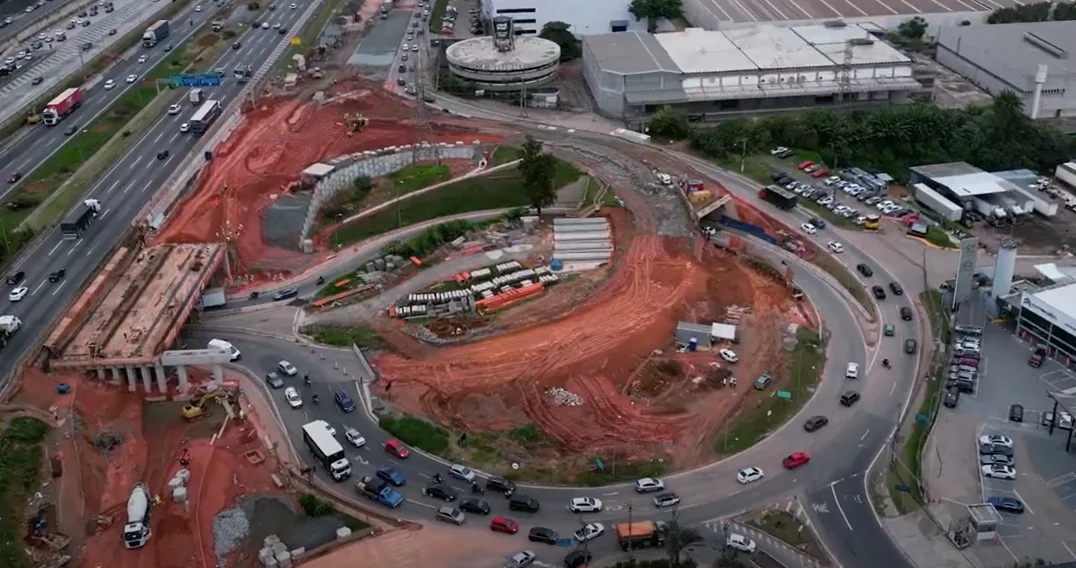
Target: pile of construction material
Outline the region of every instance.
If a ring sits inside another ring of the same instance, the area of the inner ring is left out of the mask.
[[[268,535],[263,542],[263,546],[259,551],[258,555],[261,565],[267,568],[290,568],[295,564],[294,557],[303,551],[289,551],[287,547],[277,535]]]
[[[610,260],[613,250],[611,230],[607,218],[555,218],[553,228],[554,242],[553,267],[584,268],[595,267]]]
[[[187,485],[191,475],[190,470],[184,468],[177,471],[173,477],[169,480],[168,485],[173,501],[182,504],[186,504],[188,499],[188,492]]]
[[[484,311],[509,304],[513,301],[526,298],[559,281],[559,277],[545,266],[530,270],[517,261],[510,261],[493,266],[455,275],[456,282],[466,287],[453,291],[410,294],[399,303],[389,309],[389,316],[402,319],[429,317],[443,317],[456,315],[462,312],[473,312],[480,309]]]
[[[555,406],[560,406],[575,407],[582,406],[584,402],[581,396],[559,387],[550,387],[545,392]]]
[[[723,319],[723,323],[735,325],[739,325],[741,323],[744,316],[751,314],[752,310],[750,306],[742,306],[732,305],[728,307],[727,306],[725,315]]]

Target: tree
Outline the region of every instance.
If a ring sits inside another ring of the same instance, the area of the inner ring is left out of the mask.
[[[523,179],[523,186],[530,204],[537,210],[539,217],[543,208],[552,205],[556,199],[556,190],[554,183],[556,168],[555,159],[550,155],[543,152],[543,143],[528,134],[521,148],[521,162],[518,167]]]
[[[681,560],[682,553],[684,549],[703,540],[701,534],[693,528],[681,526],[677,518],[674,518],[668,522],[666,536],[666,550],[670,564],[674,568],[680,568],[684,565]]]
[[[721,556],[716,559],[715,560],[711,568],[746,568],[746,564],[740,560],[735,550],[726,547]]]
[[[570,25],[566,23],[558,21],[550,21],[545,24],[540,32],[539,37],[557,43],[561,50],[560,61],[565,62],[576,59],[581,56],[581,43],[570,30]]]
[[[897,35],[906,40],[915,41],[921,41],[925,35],[928,25],[925,19],[920,16],[916,16],[899,24],[897,30]]]
[[[682,0],[632,0],[629,6],[629,11],[638,21],[644,18],[647,18],[647,29],[649,33],[654,33],[657,28],[657,24],[658,20],[663,18],[669,20],[683,18],[683,11]]]
[[[672,140],[678,140],[686,138],[690,133],[690,127],[686,115],[683,110],[666,105],[659,111],[651,116],[647,123],[647,133],[651,135]]]

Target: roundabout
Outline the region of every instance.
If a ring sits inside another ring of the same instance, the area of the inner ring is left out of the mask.
[[[792,420],[749,449],[715,463],[663,476],[666,489],[682,498],[674,510],[656,508],[650,495],[637,493],[631,483],[592,488],[521,485],[517,491],[542,503],[538,513],[510,512],[507,500],[489,491],[483,497],[491,506],[490,515],[503,515],[519,521],[522,534],[535,527],[550,528],[562,536],[574,533],[582,521],[610,526],[630,521],[667,520],[675,513],[680,524],[696,527],[705,538],[723,542],[721,531],[724,520],[753,507],[787,503],[813,522],[838,565],[906,566],[903,556],[887,537],[874,512],[864,473],[883,451],[904,406],[916,371],[916,361],[900,353],[902,338],[920,338],[917,321],[901,321],[898,300],[879,303],[878,317],[897,326],[896,338],[881,339],[866,336],[860,323],[861,309],[850,305],[846,293],[819,269],[775,247],[766,253],[793,266],[798,283],[820,314],[826,339],[826,364],[814,396]],[[464,498],[470,495],[468,484],[448,478],[450,463],[412,448],[406,460],[395,457],[381,449],[392,438],[378,427],[372,408],[380,406],[377,385],[340,371],[356,358],[348,351],[308,345],[287,337],[271,337],[245,330],[257,326],[247,323],[229,325],[225,318],[190,328],[190,341],[203,343],[223,335],[244,353],[243,364],[254,378],[263,376],[284,358],[315,379],[307,393],[319,393],[322,404],[306,404],[300,409],[290,409],[279,391],[268,391],[260,379],[257,388],[273,404],[276,417],[288,435],[293,455],[306,462],[310,455],[301,437],[302,424],[323,419],[339,431],[349,426],[358,429],[366,439],[365,447],[346,449],[355,478],[373,474],[378,468],[391,467],[407,476],[407,483],[398,489],[405,501],[393,514],[418,522],[432,521],[441,502],[422,494],[435,474],[442,475]],[[539,561],[558,566],[567,550],[528,542],[517,534],[518,548],[537,551]],[[337,484],[318,470],[320,486],[342,498],[360,502],[351,482]],[[617,550],[615,537],[603,536],[587,542],[587,547],[600,558]],[[601,512],[572,513],[568,506],[575,498],[601,499]],[[784,470],[781,461],[794,452],[808,452],[811,462],[794,470]],[[346,392],[361,408],[348,414],[332,403],[336,391]],[[766,477],[746,485],[737,481],[737,473],[750,466],[764,469]],[[827,416],[830,424],[814,432],[804,431],[803,420],[814,415]],[[840,404],[840,396],[850,389],[860,392],[861,400],[849,408]],[[473,517],[458,530],[488,530],[486,522]],[[295,318],[294,308],[272,307],[282,321]],[[859,379],[844,378],[848,362],[860,364]],[[859,262],[856,250],[845,254],[847,263]],[[891,369],[874,363],[884,358],[894,361]],[[876,266],[879,279],[885,270]]]

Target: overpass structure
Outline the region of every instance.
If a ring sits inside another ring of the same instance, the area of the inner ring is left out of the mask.
[[[213,365],[216,380],[221,379],[220,365],[229,360],[227,353],[210,350],[177,351],[169,350],[213,275],[224,261],[226,246],[218,242],[194,244],[166,244],[147,248],[125,246],[118,248],[105,266],[75,301],[45,342],[48,369],[97,373],[100,378],[119,383],[126,382],[130,391],[134,391],[140,378],[146,393],[152,392],[154,378],[159,392],[167,392],[168,368],[174,368],[179,379],[179,390],[185,393],[188,387],[186,365]]]

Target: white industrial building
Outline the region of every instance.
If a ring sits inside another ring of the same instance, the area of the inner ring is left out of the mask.
[[[872,27],[835,21],[823,24],[782,27],[767,25],[718,32],[694,28],[680,32],[651,35],[639,31],[583,36],[583,63],[585,79],[601,113],[636,124],[668,104],[683,108],[692,120],[701,121],[733,113],[751,112],[831,105],[842,99],[849,104],[888,104],[904,100],[908,94],[922,87],[913,77],[912,60],[875,36]]]
[[[908,185],[917,201],[948,221],[959,221],[962,211],[975,211],[985,219],[995,223],[1016,219],[1033,212],[1049,217],[1056,214],[1058,208],[1057,203],[1044,198],[1012,181],[1021,179],[1022,172],[1018,170],[1007,172],[990,173],[963,162],[948,163],[912,167]]]
[[[482,0],[482,13],[488,21],[497,16],[507,16],[513,19],[516,34],[539,34],[546,23],[553,21],[563,22],[570,25],[571,31],[578,36],[626,31],[633,29],[646,29],[646,20],[638,21],[628,11],[630,0],[589,0],[583,3],[576,0]]]
[[[1076,115],[1076,60],[1070,61],[1070,56],[1076,53],[1076,21],[1051,21],[1045,22],[949,27],[941,28],[937,36],[937,61],[995,96],[1006,90],[1014,91],[1024,103],[1024,112],[1031,118],[1056,118]]]

